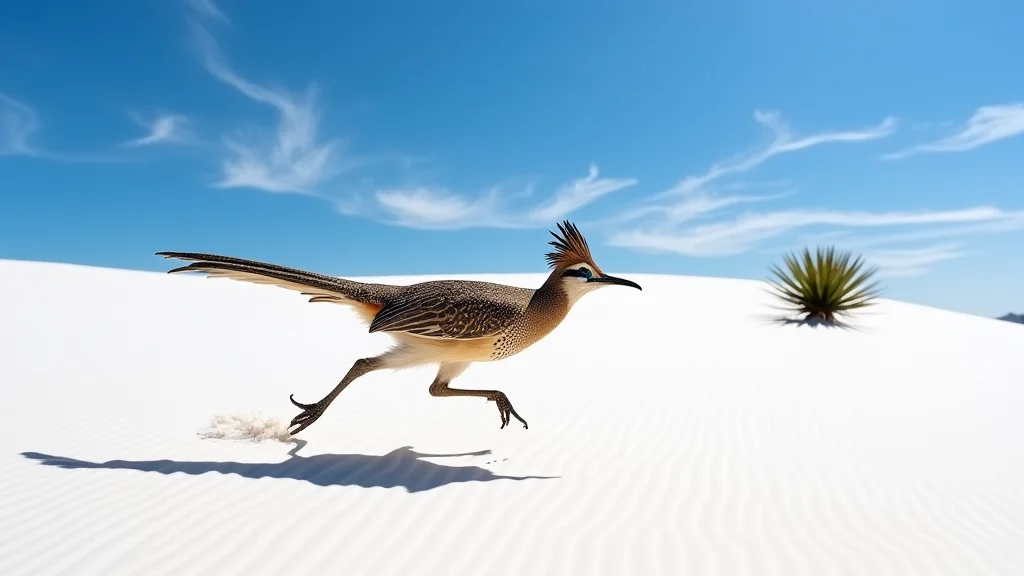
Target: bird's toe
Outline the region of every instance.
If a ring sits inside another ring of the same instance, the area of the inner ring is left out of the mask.
[[[294,399],[294,394],[290,394],[289,398],[292,404],[301,409],[306,411],[311,410],[316,407],[317,403],[307,404],[301,403],[295,400]]]

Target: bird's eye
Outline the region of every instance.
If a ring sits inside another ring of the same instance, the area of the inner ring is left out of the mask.
[[[592,278],[592,273],[589,269],[585,267],[580,267],[578,271],[581,277],[588,279]]]

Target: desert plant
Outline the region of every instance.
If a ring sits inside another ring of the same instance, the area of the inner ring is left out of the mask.
[[[847,252],[837,253],[833,246],[825,249],[817,248],[813,258],[809,249],[804,248],[801,257],[794,254],[784,255],[785,271],[773,264],[770,269],[778,279],[770,281],[771,290],[791,311],[804,315],[802,322],[820,322],[828,324],[843,324],[837,318],[859,309],[872,305],[879,294],[876,283],[868,283],[877,272],[876,268],[863,269],[863,260],[859,256],[851,262],[851,254]]]

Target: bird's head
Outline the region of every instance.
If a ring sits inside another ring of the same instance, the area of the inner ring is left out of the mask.
[[[548,243],[556,248],[545,256],[552,270],[549,281],[557,282],[573,303],[585,294],[600,288],[614,285],[631,287],[641,289],[640,285],[632,281],[605,274],[593,259],[586,240],[575,225],[567,220],[557,225],[560,233],[550,232],[556,240]]]

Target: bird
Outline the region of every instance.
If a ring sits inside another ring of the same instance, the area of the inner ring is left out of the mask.
[[[506,394],[499,390],[458,389],[449,385],[473,363],[504,360],[531,347],[555,329],[581,297],[598,289],[616,285],[643,289],[636,282],[606,274],[594,260],[586,239],[572,221],[557,222],[558,232],[548,231],[556,239],[548,243],[555,248],[545,255],[550,272],[541,286],[534,289],[489,282],[448,279],[401,285],[361,282],[248,259],[205,253],[160,251],[154,254],[191,263],[168,270],[168,274],[199,272],[211,278],[225,278],[252,283],[273,285],[299,292],[310,301],[349,306],[368,327],[368,333],[385,333],[392,337],[392,346],[380,355],[357,359],[337,385],[318,402],[300,403],[290,394],[290,402],[302,411],[286,427],[292,437],[316,422],[333,402],[353,381],[376,370],[436,365],[438,370],[428,392],[435,397],[481,397],[497,405],[503,430],[514,416],[526,429],[528,424],[517,412]]]

